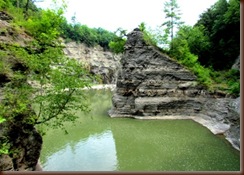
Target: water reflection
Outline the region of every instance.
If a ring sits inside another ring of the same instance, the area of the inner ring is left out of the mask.
[[[236,171],[240,170],[240,154],[222,139],[215,136],[209,130],[197,123],[191,120],[139,120],[124,118],[111,118],[107,115],[107,111],[111,108],[111,92],[106,90],[99,91],[87,91],[91,105],[91,112],[87,114],[82,113],[78,114],[80,117],[76,125],[66,123],[65,126],[69,133],[65,136],[63,131],[50,129],[43,138],[44,141],[41,156],[41,162],[45,171],[194,171]]]
[[[117,165],[117,161],[115,144],[113,136],[111,131],[107,130],[100,134],[92,135],[85,139],[82,139],[73,145],[69,143],[62,149],[56,152],[49,156],[49,157],[43,166],[44,170],[53,171],[83,171],[111,171],[116,170]]]

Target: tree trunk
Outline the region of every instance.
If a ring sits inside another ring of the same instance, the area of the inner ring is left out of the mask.
[[[28,12],[30,0],[27,0],[25,8],[24,15],[24,16],[26,20],[28,16]]]

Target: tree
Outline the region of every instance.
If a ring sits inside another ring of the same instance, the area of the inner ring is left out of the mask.
[[[219,0],[205,12],[200,15],[200,19],[195,26],[204,26],[204,34],[209,38],[210,44],[210,48],[206,51],[199,53],[199,60],[203,65],[207,66],[211,66],[217,70],[229,69],[232,65],[237,57],[239,56],[240,52],[240,0],[231,0],[228,2],[225,0]]]
[[[73,40],[79,43],[83,43],[87,45],[88,47],[92,47],[96,45],[100,45],[105,50],[109,49],[109,42],[115,39],[116,37],[117,36],[113,33],[101,28],[89,28],[89,27],[85,25],[81,25],[80,23],[75,23],[75,16],[73,16],[72,19],[74,19],[71,25],[66,21],[68,20],[63,20],[63,21],[60,26],[62,30],[62,32],[61,36],[67,41]]]
[[[203,85],[207,87],[209,87],[212,83],[212,81],[210,75],[210,70],[206,68],[205,68],[199,64],[197,55],[191,53],[190,49],[189,44],[191,44],[193,38],[196,42],[197,40],[198,39],[194,39],[194,34],[192,37],[192,32],[196,32],[189,26],[182,26],[177,33],[175,38],[172,40],[171,45],[174,45],[174,47],[171,46],[171,48],[169,52],[170,56],[176,59],[190,70],[196,75],[197,75],[198,81]]]
[[[170,0],[164,3],[164,12],[166,16],[166,17],[164,18],[169,19],[163,23],[162,26],[166,26],[166,29],[164,30],[165,34],[164,38],[166,39],[166,43],[170,43],[168,41],[169,36],[170,37],[170,41],[172,41],[174,37],[175,30],[176,26],[178,28],[184,22],[180,21],[180,17],[181,13],[180,12],[179,7],[176,0]]]
[[[204,30],[205,30],[204,26],[200,25],[202,26],[194,26],[196,27],[186,26],[183,27],[179,30],[185,30],[186,35],[185,39],[187,40],[189,48],[191,52],[192,53],[196,55],[200,55],[200,53],[207,52],[210,48],[210,44],[209,37],[205,35],[204,34]]]
[[[10,3],[10,1],[8,0],[0,0],[0,9],[4,8],[2,9],[4,9],[8,7],[9,7]]]
[[[77,103],[77,101],[85,95],[78,89],[85,87],[89,87],[93,81],[93,77],[89,73],[85,66],[73,59],[70,59],[64,56],[59,38],[61,31],[60,25],[65,20],[63,16],[63,9],[56,10],[58,11],[48,10],[43,10],[40,17],[31,18],[23,25],[34,36],[37,42],[33,42],[33,47],[31,47],[29,52],[33,54],[28,56],[28,61],[26,67],[30,67],[31,73],[30,80],[33,81],[38,82],[40,91],[33,100],[36,104],[35,108],[38,108],[38,114],[36,115],[35,124],[39,124],[47,122],[51,120],[55,120],[55,126],[60,126],[65,121],[73,121],[76,117],[73,111],[75,109],[86,110],[85,100],[84,103]]]
[[[32,37],[31,41],[27,42],[22,47],[17,43],[0,43],[0,74],[1,80],[0,119],[1,128],[0,143],[0,154],[7,154],[13,152],[15,142],[7,133],[17,131],[11,130],[17,126],[20,128],[31,127],[38,125],[44,124],[54,128],[63,128],[63,123],[67,121],[73,122],[78,118],[77,111],[89,111],[88,104],[86,100],[85,92],[81,89],[85,87],[90,87],[91,83],[96,79],[91,75],[84,65],[73,59],[66,57],[63,52],[63,48],[60,39],[60,25],[64,19],[62,10],[42,10],[38,15],[32,16],[26,21],[22,21],[21,25]],[[17,37],[19,34],[17,28],[14,33]],[[5,81],[2,84],[2,76]],[[16,28],[19,27],[16,23]]]
[[[10,1],[14,7],[20,8],[24,10],[23,11],[25,19],[27,19],[29,15],[29,10],[33,11],[37,11],[38,9],[35,5],[34,3],[37,2],[42,2],[45,0],[10,0]]]
[[[113,52],[117,54],[125,52],[124,51],[124,46],[126,42],[126,30],[121,29],[123,28],[118,28],[116,32],[114,33],[120,36],[116,36],[111,42],[110,40],[109,47],[112,51]]]
[[[96,33],[97,37],[97,43],[102,47],[103,47],[104,50],[108,50],[109,48],[109,42],[113,40],[114,40],[114,38],[118,37],[113,33],[101,28],[96,28],[98,29],[94,29]]]
[[[143,21],[142,24],[141,22],[139,26],[138,26],[141,31],[144,32],[146,29],[146,25]]]

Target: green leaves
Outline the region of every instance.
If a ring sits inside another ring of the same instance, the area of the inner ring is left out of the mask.
[[[106,29],[98,28],[89,28],[89,27],[85,25],[81,25],[80,23],[68,24],[66,20],[61,24],[62,32],[62,37],[66,39],[66,41],[70,41],[72,40],[77,42],[86,44],[89,47],[94,47],[95,45],[99,45],[105,49],[109,49],[109,42],[113,40],[117,36],[113,33],[105,30]]]
[[[0,117],[0,124],[6,121],[6,119],[1,116]]]
[[[10,3],[9,0],[0,0],[0,9],[4,8],[2,9],[4,9],[8,7],[9,7]]]
[[[197,22],[196,26],[204,25],[204,35],[208,38],[210,46],[209,49],[202,50],[198,53],[199,59],[202,65],[208,66],[212,66],[216,70],[223,70],[230,69],[234,62],[236,57],[237,58],[240,53],[240,0],[232,0],[228,1],[224,0],[218,0],[215,4],[200,16],[200,20]]]
[[[126,40],[122,38],[118,39],[115,40],[117,41],[112,41],[109,43],[109,47],[112,51],[113,52],[117,54],[125,52],[124,51],[124,46],[126,42]]]
[[[39,44],[44,44],[51,45],[55,44],[54,41],[59,37],[60,33],[60,26],[63,21],[64,21],[63,12],[62,10],[56,12],[52,10],[48,9],[49,10],[42,10],[40,14],[36,14],[36,16],[30,16],[28,20],[21,23],[35,38],[36,39],[38,40]]]
[[[170,55],[178,60],[182,64],[186,66],[189,69],[197,76],[200,83],[205,86],[210,90],[216,90],[216,89],[224,91],[233,95],[238,95],[240,91],[240,75],[233,70],[228,71],[227,73],[225,72],[218,73],[211,68],[207,68],[200,64],[199,60],[197,55],[210,49],[211,45],[208,37],[203,34],[205,29],[203,26],[197,26],[193,27],[187,26],[182,26],[173,40],[171,44],[175,46],[170,48]]]
[[[37,88],[39,92],[35,96],[33,100],[34,105],[33,105],[38,115],[38,119],[36,124],[42,124],[49,123],[50,126],[55,127],[62,127],[62,122],[69,121],[74,121],[77,117],[74,112],[76,110],[87,110],[88,106],[85,101],[85,96],[81,89],[85,87],[90,87],[90,85],[94,79],[84,67],[84,66],[73,59],[70,59],[60,55],[58,62],[51,64],[48,72],[42,72],[35,76],[40,76],[38,83],[39,87]]]
[[[109,47],[111,50],[113,52],[117,54],[125,52],[124,51],[124,46],[126,42],[126,30],[121,29],[123,28],[118,28],[116,32],[115,33],[115,34],[118,33],[118,37],[117,34],[111,42],[110,40]]]
[[[180,21],[180,16],[181,14],[179,10],[179,7],[176,0],[170,0],[166,2],[165,2],[164,6],[165,18],[169,20],[167,20],[161,25],[167,27],[164,29],[165,35],[164,37],[167,38],[166,43],[167,44],[169,38],[168,38],[170,35],[170,41],[172,41],[173,40],[175,31],[174,31],[176,27],[180,27],[183,23],[184,22]]]
[[[74,122],[77,117],[76,110],[85,111],[89,111],[89,103],[86,102],[85,92],[81,89],[89,86],[96,80],[89,72],[84,65],[73,59],[65,57],[59,39],[61,31],[60,25],[64,23],[63,8],[52,10],[42,10],[32,15],[25,21],[19,21],[18,24],[21,24],[33,38],[26,46],[6,44],[1,43],[0,60],[0,73],[9,78],[9,82],[3,84],[3,96],[0,105],[0,122],[9,124],[14,123],[18,123],[22,125],[29,124],[33,125],[38,124],[44,124],[54,127],[62,127],[62,122]],[[85,26],[85,30],[84,37],[91,31]]]
[[[5,154],[9,154],[9,150],[10,146],[7,142],[1,143],[0,141],[0,147],[1,145],[0,150],[0,155]]]
[[[174,45],[174,47],[171,47],[170,54],[170,55],[178,60],[182,64],[192,71],[198,78],[199,82],[209,88],[212,82],[209,69],[203,67],[198,61],[198,57],[195,55],[191,53],[189,45],[192,44],[193,41],[199,39],[198,37],[196,38],[194,38],[194,34],[191,33],[194,31],[190,26],[183,26],[178,32],[176,38],[174,38],[171,44],[172,45]]]
[[[63,122],[73,122],[78,118],[77,111],[89,112],[89,104],[86,98],[86,93],[82,88],[90,86],[96,80],[89,72],[84,65],[75,60],[64,56],[63,48],[59,39],[61,32],[60,26],[64,21],[63,12],[63,8],[52,10],[38,10],[31,15],[31,9],[27,7],[25,19],[22,13],[25,10],[11,6],[11,14],[18,16],[12,24],[2,29],[1,31],[8,34],[8,30],[13,33],[7,42],[4,41],[0,43],[0,87],[1,85],[0,93],[1,97],[0,102],[0,123],[1,127],[0,136],[0,154],[12,154],[14,148],[16,143],[16,138],[10,137],[8,133],[16,133],[16,128],[21,128],[24,130],[39,124],[42,126],[45,125],[49,127],[63,128]],[[0,8],[5,8],[8,1],[0,1]],[[25,41],[18,41],[24,38],[28,38]],[[23,28],[27,31],[29,36],[25,33]]]
[[[240,22],[240,10],[237,9],[240,9],[240,0],[229,0],[229,4],[228,9],[225,13],[224,16],[224,22],[227,24],[231,24],[235,23],[235,24]]]

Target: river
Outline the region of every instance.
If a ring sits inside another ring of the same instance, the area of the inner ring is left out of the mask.
[[[43,146],[40,159],[44,171],[240,171],[240,153],[236,150],[221,136],[214,135],[206,128],[192,120],[140,120],[128,118],[110,118],[106,112],[111,108],[111,100],[112,94],[110,90],[106,89],[100,90],[86,90],[92,109],[90,113],[79,113],[80,118],[75,125],[70,123],[65,124],[68,134],[64,134],[64,131],[57,129],[49,129],[43,137]]]

